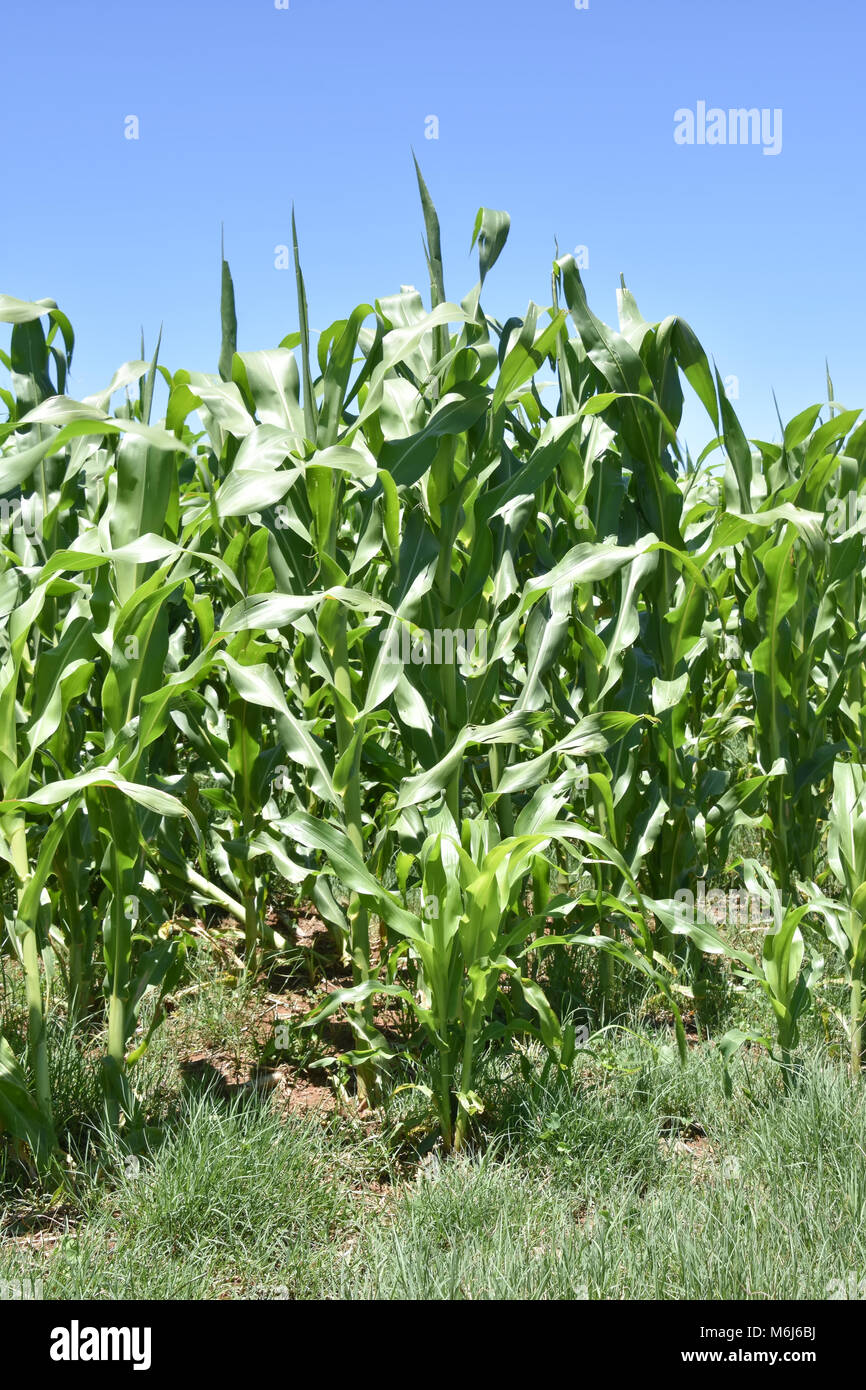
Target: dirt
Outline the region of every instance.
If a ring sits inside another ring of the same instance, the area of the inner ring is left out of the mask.
[[[272,1092],[277,1103],[293,1114],[316,1112],[320,1114],[334,1113],[336,1106],[336,1097],[332,1086],[311,1080],[301,1071],[295,1070],[287,1064],[270,1067],[248,1060],[240,1061],[229,1053],[216,1051],[203,1051],[191,1055],[181,1062],[180,1071],[185,1076],[205,1079],[213,1086],[216,1093],[227,1099],[232,1099],[245,1094]]]

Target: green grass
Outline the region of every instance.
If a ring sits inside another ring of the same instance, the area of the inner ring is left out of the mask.
[[[540,1050],[485,1056],[484,1150],[448,1159],[436,1148],[422,1156],[407,1142],[405,1121],[418,1101],[408,1091],[394,1097],[382,1123],[336,1114],[324,1119],[287,1114],[278,1101],[242,1091],[231,1097],[182,1076],[178,1041],[193,1049],[234,1033],[240,1049],[246,1040],[239,999],[202,972],[199,992],[185,997],[147,1062],[146,1092],[163,1107],[150,1152],[137,1161],[104,1137],[98,1167],[83,1165],[75,1202],[56,1210],[8,1166],[0,1239],[0,1280],[42,1277],[45,1298],[231,1299],[236,1298],[825,1299],[834,1283],[866,1275],[866,1095],[828,1057],[815,1037],[804,1050],[800,1078],[786,1097],[774,1064],[764,1054],[745,1055],[735,1064],[733,1096],[726,1097],[719,1054],[708,1044],[692,1045],[685,1067],[674,1057],[665,1032],[632,1019],[592,1045],[569,1077],[543,1068]]]

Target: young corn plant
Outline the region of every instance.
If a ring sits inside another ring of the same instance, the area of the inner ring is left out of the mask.
[[[410,873],[415,875],[421,910],[413,911],[371,876],[343,831],[299,814],[280,823],[284,833],[300,846],[324,851],[346,885],[370,901],[388,924],[397,943],[382,965],[382,974],[348,990],[330,992],[305,1023],[317,1027],[339,1010],[347,1009],[362,1048],[340,1058],[353,1064],[392,1056],[380,1031],[363,1027],[351,1007],[376,995],[402,1001],[415,1018],[437,1061],[433,1091],[444,1148],[460,1149],[467,1140],[471,1118],[485,1108],[476,1088],[477,1069],[486,1050],[520,1033],[537,1039],[557,1062],[567,1067],[574,1053],[574,1029],[561,1026],[541,985],[528,968],[530,955],[563,946],[598,948],[635,967],[665,991],[673,1010],[681,1049],[685,1044],[682,1021],[663,972],[657,968],[647,921],[653,902],[643,900],[627,867],[610,844],[588,826],[551,819],[563,805],[567,778],[560,778],[553,788],[541,788],[517,818],[514,834],[501,839],[495,819],[464,820],[459,836],[445,810],[445,826],[428,834],[416,859],[405,855],[397,871],[404,900]],[[626,897],[561,894],[548,898],[541,912],[526,913],[523,901],[527,877],[554,843],[585,862],[613,862],[629,887]],[[628,940],[595,931],[617,913],[631,926]],[[547,923],[562,924],[561,935],[546,933]],[[579,930],[568,930],[572,916],[578,916]]]
[[[775,1018],[778,1061],[782,1071],[785,1088],[789,1088],[796,1073],[796,1055],[801,1021],[811,1006],[816,988],[824,972],[824,957],[808,953],[801,927],[802,920],[814,909],[810,900],[793,907],[765,867],[751,859],[743,863],[743,882],[751,900],[758,901],[770,910],[771,922],[765,935],[760,959],[727,940],[713,924],[679,904],[669,904],[672,930],[693,940],[701,950],[710,954],[724,954],[737,965],[735,973],[742,980],[755,983],[769,1001]],[[726,1062],[745,1043],[759,1043],[772,1050],[771,1039],[751,1029],[733,1028],[718,1043]]]

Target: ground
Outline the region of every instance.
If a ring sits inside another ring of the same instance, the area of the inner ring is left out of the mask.
[[[290,968],[263,975],[250,987],[234,972],[230,944],[193,953],[193,979],[177,992],[135,1077],[152,1128],[137,1156],[110,1142],[81,1158],[73,1192],[54,1197],[37,1189],[7,1146],[0,1226],[0,1282],[40,1280],[44,1298],[302,1299],[307,1298],[826,1298],[866,1275],[866,1100],[862,1084],[851,1084],[818,1018],[803,1044],[800,1073],[786,1095],[776,1064],[760,1049],[747,1050],[734,1062],[728,1095],[722,1060],[699,1016],[690,1016],[688,1058],[681,1065],[659,1001],[634,1001],[596,1037],[570,1073],[558,1073],[530,1046],[503,1065],[492,1052],[480,1082],[486,1105],[471,1150],[455,1160],[442,1157],[423,1090],[403,1088],[376,1112],[359,1108],[348,1077],[345,1090],[314,1064],[322,1050],[297,1038],[279,1054],[269,1045],[276,1022],[301,1015],[323,988],[328,949],[310,915],[298,933]],[[84,1156],[95,1119],[94,1061],[86,1048],[65,1042],[58,1026],[55,1075],[64,1123]],[[728,978],[716,990],[715,1007],[734,1018],[742,1002]]]

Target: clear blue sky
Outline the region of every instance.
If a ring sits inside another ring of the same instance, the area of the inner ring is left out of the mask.
[[[739,377],[738,408],[748,433],[774,436],[773,387],[785,418],[823,397],[825,354],[844,404],[866,404],[863,156],[866,115],[860,84],[866,18],[854,0],[590,0],[586,11],[565,0],[296,0],[279,10],[272,0],[145,0],[141,4],[2,0],[4,194],[0,223],[0,290],[24,298],[53,297],[72,318],[78,338],[71,393],[80,396],[105,386],[117,364],[138,354],[140,324],[151,348],[161,321],[166,365],[214,371],[219,347],[219,222],[236,284],[241,349],[271,346],[296,326],[293,275],[274,268],[274,247],[290,240],[290,203],[296,206],[312,324],[318,328],[406,282],[426,290],[419,210],[410,153],[414,144],[442,219],[448,298],[460,300],[478,276],[468,243],[479,204],[510,211],[510,244],[492,273],[485,305],[499,317],[522,312],[530,298],[547,305],[555,236],[562,251],[588,246],[587,290],[596,313],[613,323],[620,270],[648,319],[679,313],[690,321],[724,374]],[[783,144],[775,157],[758,146],[676,144],[674,111],[707,107],[783,110]],[[425,139],[425,117],[438,116],[439,140]],[[124,120],[139,117],[140,139],[125,139]]]

